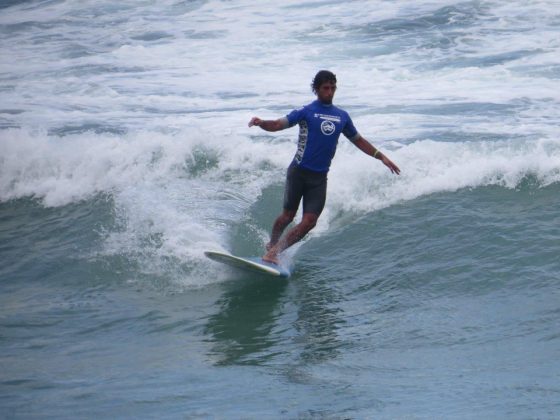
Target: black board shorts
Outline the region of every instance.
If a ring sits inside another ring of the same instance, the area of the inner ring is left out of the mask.
[[[327,173],[314,172],[303,168],[298,167],[296,163],[292,162],[287,171],[286,184],[284,195],[284,209],[292,211],[297,211],[301,200],[303,199],[303,213],[313,213],[319,216],[323,210],[326,201],[327,181]]]

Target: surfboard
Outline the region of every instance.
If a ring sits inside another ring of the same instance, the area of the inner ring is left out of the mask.
[[[259,257],[239,257],[226,252],[214,251],[205,251],[204,253],[206,257],[215,261],[240,269],[253,271],[277,277],[287,278],[291,275],[290,270],[286,267],[266,262]]]

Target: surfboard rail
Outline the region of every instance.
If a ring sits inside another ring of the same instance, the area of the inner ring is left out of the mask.
[[[290,276],[290,271],[285,267],[263,261],[260,257],[240,257],[226,252],[218,251],[205,251],[204,253],[206,257],[212,260],[234,267],[246,270],[250,270],[273,276],[286,278]]]

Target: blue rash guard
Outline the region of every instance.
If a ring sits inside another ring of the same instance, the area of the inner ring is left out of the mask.
[[[316,172],[327,173],[335,153],[339,137],[341,133],[354,143],[360,136],[347,112],[333,105],[327,105],[315,99],[315,101],[299,109],[290,112],[285,118],[285,125],[289,127],[299,124],[299,131],[298,148],[294,160],[298,167]]]

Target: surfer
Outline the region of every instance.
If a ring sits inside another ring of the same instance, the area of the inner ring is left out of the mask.
[[[284,117],[274,120],[263,120],[254,116],[248,123],[248,127],[257,126],[266,131],[273,132],[299,125],[298,147],[294,158],[287,171],[283,210],[273,224],[270,241],[266,247],[267,251],[262,259],[267,262],[278,263],[278,255],[283,251],[305,237],[305,235],[315,227],[326,201],[327,175],[336,150],[338,139],[341,133],[363,152],[381,161],[393,173],[399,175],[400,169],[389,158],[358,133],[348,113],[332,104],[337,87],[336,75],[326,70],[321,70],[315,76],[311,85],[313,93],[317,96],[316,100],[301,108],[294,110]],[[283,237],[282,234],[295,216],[303,198],[303,214],[301,222],[288,231]]]

